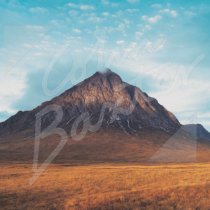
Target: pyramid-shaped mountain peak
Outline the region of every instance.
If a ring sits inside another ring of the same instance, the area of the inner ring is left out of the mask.
[[[110,83],[110,84],[114,83],[113,84],[119,83],[123,83],[123,82],[120,76],[116,73],[109,69],[105,69],[104,71],[100,71],[96,72],[93,76],[86,80],[84,81],[88,82],[97,81],[102,84],[103,84],[104,81],[106,81]]]
[[[0,124],[0,134],[5,132],[8,133],[15,131],[27,129],[34,129],[35,117],[38,112],[49,105],[55,104],[61,106],[64,113],[60,126],[68,130],[70,130],[74,121],[84,113],[88,113],[89,116],[92,122],[97,123],[100,118],[102,119],[102,128],[109,128],[120,129],[128,133],[135,133],[140,131],[143,129],[154,129],[163,130],[167,132],[175,132],[180,126],[180,124],[174,115],[159,104],[157,100],[149,96],[138,88],[125,82],[123,82],[120,76],[109,69],[103,72],[98,72],[66,91],[62,94],[54,98],[50,101],[44,103],[31,111],[23,112],[12,117],[3,123]],[[43,118],[43,122],[49,122],[53,117],[49,114]]]

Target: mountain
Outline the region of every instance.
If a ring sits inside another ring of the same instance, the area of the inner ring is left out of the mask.
[[[185,131],[189,133],[193,136],[195,137],[193,138],[208,140],[210,140],[210,133],[200,124],[187,124],[189,125],[184,125],[183,127]]]
[[[14,116],[10,118],[6,121],[0,124],[0,134],[1,136],[19,132],[29,129],[33,130],[35,125],[35,118],[36,114],[48,106],[56,104],[62,107],[64,114],[59,126],[65,129],[69,134],[74,121],[84,113],[88,115],[92,124],[101,123],[101,128],[116,128],[130,134],[135,133],[145,128],[162,130],[169,133],[175,132],[180,126],[180,124],[173,114],[165,109],[162,105],[160,105],[156,99],[150,97],[138,88],[123,82],[120,76],[110,70],[106,70],[105,72],[96,72],[94,75],[68,90],[59,96],[45,103],[31,111],[19,112]],[[43,127],[46,127],[52,120],[54,114],[48,113],[43,118]]]
[[[47,127],[53,123],[58,123],[54,126],[64,129],[68,135],[68,141],[63,149],[56,157],[55,161],[60,162],[76,163],[103,162],[144,162],[149,160],[154,154],[158,154],[152,160],[161,157],[166,157],[157,153],[161,147],[165,145],[164,154],[172,154],[171,151],[175,144],[177,149],[173,154],[173,158],[183,156],[187,161],[191,161],[191,148],[189,151],[189,146],[194,138],[195,129],[200,131],[198,137],[204,140],[210,139],[209,134],[201,125],[197,126],[190,125],[182,126],[173,114],[157,102],[157,100],[149,96],[138,88],[123,81],[120,76],[108,69],[103,72],[97,72],[89,78],[67,90],[63,93],[49,101],[45,102],[31,111],[21,111],[4,122],[0,123],[0,161],[32,161],[34,150],[35,127],[41,125],[41,130],[53,131],[53,127]],[[53,150],[59,144],[60,140],[58,134],[53,133],[40,140],[39,160],[45,160]],[[210,150],[209,141],[198,141],[199,145],[200,151],[206,151],[199,153],[200,160],[209,160]],[[186,146],[188,154],[182,154]],[[41,119],[40,123],[36,123],[37,119]]]

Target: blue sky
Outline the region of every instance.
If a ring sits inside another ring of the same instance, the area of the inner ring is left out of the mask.
[[[0,121],[5,120],[19,110],[30,110],[44,101],[52,98],[97,71],[107,67],[120,74],[124,80],[139,87],[150,95],[157,98],[159,102],[175,114],[182,123],[201,123],[210,130],[210,93],[210,68],[210,1],[206,0],[167,1],[133,0],[116,1],[106,0],[90,1],[44,0],[10,0],[0,0],[0,114]]]

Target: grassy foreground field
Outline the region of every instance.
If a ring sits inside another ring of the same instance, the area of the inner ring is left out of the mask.
[[[197,164],[183,164],[153,165],[116,165],[106,164],[82,166],[56,165],[51,165],[39,178],[33,185],[29,185],[29,180],[33,174],[31,165],[23,164],[1,164],[0,177],[0,209],[4,210],[11,209],[48,209],[52,210],[59,209],[59,210],[66,209],[120,209],[118,210],[128,209],[210,209],[210,164]]]

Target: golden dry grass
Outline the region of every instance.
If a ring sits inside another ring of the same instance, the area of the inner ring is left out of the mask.
[[[210,209],[210,164],[181,164],[155,165],[122,165],[106,164],[82,166],[56,165],[51,165],[39,178],[31,187],[28,180],[32,177],[32,166],[28,164],[19,164],[1,165],[0,176],[0,209],[4,210],[11,209],[48,209],[52,210],[59,209],[117,209],[121,210],[126,209]]]

